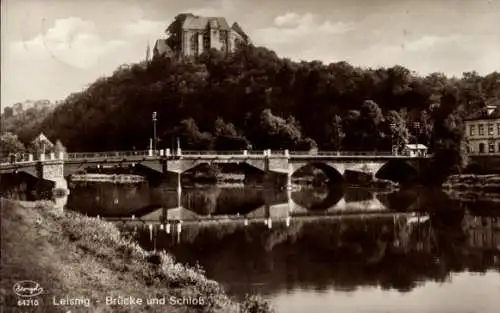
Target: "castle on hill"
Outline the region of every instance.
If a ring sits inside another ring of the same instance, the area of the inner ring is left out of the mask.
[[[157,40],[153,49],[153,56],[165,55],[171,57],[190,57],[197,56],[210,49],[215,49],[220,51],[227,55],[233,52],[239,45],[251,43],[249,37],[235,21],[230,28],[225,18],[221,17],[208,17],[196,16],[190,13],[184,13],[178,15],[166,31],[167,38]],[[149,60],[149,46],[148,49],[147,57]]]

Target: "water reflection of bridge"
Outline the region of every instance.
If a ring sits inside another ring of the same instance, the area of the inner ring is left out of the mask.
[[[303,221],[301,222],[314,221],[319,219],[326,220],[369,219],[378,218],[392,218],[397,219],[404,218],[406,222],[417,215],[412,212],[399,212],[401,213],[382,211],[360,212],[353,211],[346,213],[301,214],[294,214],[287,210],[280,210],[272,214],[260,211],[263,215],[251,214],[245,216],[237,215],[201,216],[184,208],[181,207],[169,210],[162,208],[157,209],[143,216],[119,217],[109,217],[104,219],[111,221],[125,223],[129,225],[145,225],[156,224],[154,225],[169,224],[196,225],[203,223],[209,224],[212,223],[240,223],[246,226],[251,223],[263,223],[267,225],[271,223],[282,223],[288,226],[294,221]],[[420,223],[426,220],[422,217],[418,217]]]
[[[336,216],[340,213],[347,214],[363,214],[367,216],[375,214],[388,214],[389,212],[387,208],[374,194],[368,198],[357,199],[360,201],[353,201],[345,198],[342,194],[329,192],[325,197],[326,201],[322,198],[322,204],[327,204],[325,210],[321,205],[317,205],[305,203],[306,206],[297,204],[289,194],[285,202],[277,202],[282,201],[282,197],[258,197],[243,204],[229,209],[222,208],[218,206],[217,199],[221,196],[220,191],[214,198],[213,193],[208,192],[203,197],[203,191],[198,191],[198,194],[184,199],[185,201],[176,200],[176,205],[171,207],[150,205],[134,211],[131,215],[118,217],[123,218],[139,219],[146,221],[187,221],[191,220],[202,221],[208,221],[232,219],[260,220],[275,219],[284,219],[294,217],[314,218],[317,217],[329,217]]]
[[[267,190],[255,188],[224,188],[214,187],[190,189],[184,189],[180,192],[161,188],[149,188],[145,186],[111,186],[86,186],[72,190],[68,203],[68,207],[91,216],[112,217],[142,216],[150,213],[161,207],[167,209],[170,215],[175,214],[190,216],[194,214],[202,216],[229,215],[240,215],[252,217],[259,216],[281,216],[307,214],[314,212],[322,214],[345,211],[388,211],[389,205],[386,193],[368,191],[361,189],[305,189],[293,192],[285,190]],[[175,209],[182,212],[181,207],[191,212],[175,213]]]

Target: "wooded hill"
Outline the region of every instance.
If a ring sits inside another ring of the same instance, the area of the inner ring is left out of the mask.
[[[72,94],[41,122],[27,130],[17,132],[22,140],[28,140],[42,130],[50,139],[60,139],[69,151],[93,151],[146,149],[153,134],[152,111],[158,113],[157,134],[160,148],[173,148],[179,136],[182,149],[209,149],[230,150],[247,148],[260,149],[307,149],[314,147],[324,150],[390,150],[392,144],[401,146],[406,142],[420,142],[435,149],[460,152],[463,133],[462,120],[467,115],[500,100],[500,72],[494,72],[486,76],[481,76],[474,72],[466,73],[460,78],[449,78],[438,72],[422,77],[401,66],[374,69],[355,67],[345,62],[326,64],[319,62],[295,62],[278,56],[266,48],[249,45],[242,47],[228,58],[213,50],[205,53],[195,60],[174,60],[158,56],[149,62],[121,66],[111,76],[99,78],[84,91]]]

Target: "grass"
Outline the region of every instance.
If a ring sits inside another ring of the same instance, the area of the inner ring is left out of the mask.
[[[169,254],[163,253],[147,252],[137,245],[132,239],[124,237],[112,223],[88,217],[72,212],[62,212],[54,208],[51,202],[24,202],[1,199],[1,243],[2,251],[0,272],[2,279],[0,286],[1,312],[20,312],[18,306],[18,298],[11,289],[17,281],[26,280],[36,281],[44,288],[44,292],[39,298],[39,305],[28,312],[90,312],[170,312],[174,313],[189,312],[222,312],[261,313],[273,312],[267,303],[258,297],[250,296],[242,303],[232,301],[217,282],[207,279],[202,269],[189,267],[176,262]],[[166,297],[166,305],[118,306],[105,305],[105,296],[138,297],[144,299]],[[89,297],[92,303],[90,309],[82,306],[64,307],[52,305],[53,297]],[[171,296],[180,299],[203,299],[204,305],[170,305]]]

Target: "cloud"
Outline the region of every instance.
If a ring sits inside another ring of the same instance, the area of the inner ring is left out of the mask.
[[[117,51],[128,44],[124,41],[116,39],[108,40],[101,38],[93,22],[83,20],[77,17],[70,17],[56,20],[53,26],[42,33],[28,40],[12,42],[9,47],[11,56],[18,59],[30,60],[51,58],[73,67],[82,68],[87,68],[97,63],[102,58]]]
[[[122,29],[125,35],[140,36],[146,36],[154,38],[159,37],[163,34],[168,25],[166,21],[159,21],[143,19],[142,18],[133,22],[123,25]]]
[[[217,16],[230,17],[235,13],[239,12],[238,6],[240,3],[236,4],[237,1],[233,0],[212,0],[207,2],[204,6],[192,8],[185,10],[185,12],[192,13],[196,15],[205,16]]]
[[[476,36],[471,36],[451,34],[446,36],[430,35],[423,35],[418,38],[411,40],[404,40],[399,44],[374,44],[366,50],[362,50],[355,54],[351,62],[374,67],[383,66],[391,66],[399,64],[416,71],[421,74],[426,74],[434,72],[442,72],[453,75],[460,76],[464,71],[475,70],[482,74],[486,74],[490,72],[495,68],[500,68],[500,60],[495,54],[500,48],[498,43],[487,41]]]
[[[461,38],[461,35],[453,34],[455,35],[444,36],[440,36],[426,35],[412,41],[408,41],[402,44],[404,48],[410,51],[416,51],[430,49],[439,45],[446,45],[454,42],[458,42]]]
[[[302,18],[299,14],[291,12],[288,12],[284,14],[276,17],[275,16],[274,23],[277,27],[297,27],[301,22]]]
[[[334,45],[338,35],[344,34],[354,29],[354,25],[350,23],[346,23],[341,21],[335,22],[328,20],[321,20],[317,15],[310,13],[300,14],[292,12],[288,12],[274,18],[272,27],[258,29],[252,33],[253,41],[257,44],[265,46],[276,51],[281,55],[292,58],[311,59],[317,59],[330,58],[326,53]]]
[[[72,92],[81,90],[85,85],[93,81],[100,76],[109,74],[120,64],[136,60],[138,55],[144,55],[144,47],[138,47],[137,49],[119,38],[106,39],[101,36],[94,23],[80,18],[71,17],[56,20],[54,24],[31,38],[6,43],[2,48],[2,104],[9,105],[17,101],[22,101],[26,99],[63,99]]]
[[[296,40],[303,40],[310,36],[334,35],[344,33],[349,31],[352,29],[352,25],[340,21],[333,23],[331,21],[327,20],[321,22],[316,15],[309,13],[302,15],[289,12],[274,18],[274,26],[261,29],[256,32],[257,37],[262,40],[271,42],[276,41],[286,43],[297,43]]]

